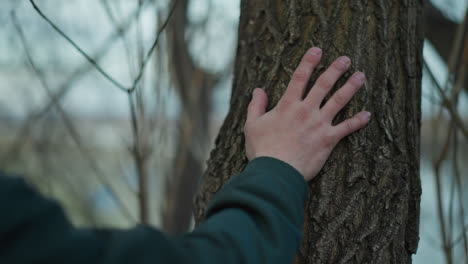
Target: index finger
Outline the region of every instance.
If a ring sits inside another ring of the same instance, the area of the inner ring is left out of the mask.
[[[320,61],[322,53],[321,49],[317,47],[312,47],[314,48],[309,49],[302,59],[298,67],[293,74],[293,75],[285,93],[281,100],[290,101],[302,100],[303,95],[308,83],[312,73]]]

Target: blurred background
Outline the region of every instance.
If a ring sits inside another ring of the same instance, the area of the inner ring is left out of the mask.
[[[202,173],[216,134],[229,108],[230,93],[240,11],[240,0],[178,0],[176,7],[172,1],[138,0],[37,0],[36,3],[46,18],[59,27],[55,30],[27,0],[0,0],[0,169],[22,176],[46,195],[60,201],[76,226],[127,228],[141,222],[159,227],[170,233],[179,233],[191,228],[191,199]],[[468,262],[468,191],[468,74],[467,0],[433,0],[426,2],[423,92],[422,97],[421,177],[423,189],[421,204],[420,246],[413,263],[445,263],[447,253],[452,255],[454,263]],[[69,39],[91,58],[91,63],[65,37]],[[99,71],[108,73],[106,78]]]

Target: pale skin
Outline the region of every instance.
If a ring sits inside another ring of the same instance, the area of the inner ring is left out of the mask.
[[[325,97],[331,90],[337,81],[348,69],[351,62],[349,58],[345,56],[340,57],[332,63],[328,69],[320,76],[308,94],[304,96],[307,85],[312,73],[321,60],[322,52],[320,48],[314,47],[307,51],[295,72],[283,96],[272,110],[266,112],[268,97],[263,89],[256,88],[253,93],[253,97],[248,107],[247,119],[244,128],[246,143],[246,155],[249,160],[264,156],[276,158],[289,164],[301,173],[306,181],[313,179],[320,171],[337,143],[342,139],[366,126],[370,119],[371,113],[366,111],[360,112],[353,117],[333,126],[332,121],[335,117],[359,90],[365,82],[365,75],[361,72],[354,73],[340,89],[321,107],[320,106]]]

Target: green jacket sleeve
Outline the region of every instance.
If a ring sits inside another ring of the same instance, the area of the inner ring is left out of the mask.
[[[172,238],[152,228],[140,226],[130,230],[109,230],[75,229],[67,220],[57,204],[41,197],[21,181],[0,177],[0,211],[2,215],[0,222],[0,263],[101,263],[105,264],[136,263],[192,263],[197,264],[224,263],[291,263],[301,241],[304,207],[307,187],[303,178],[292,166],[273,158],[261,157],[250,162],[242,173],[233,177],[218,193],[208,208],[206,221],[192,232],[184,236]]]

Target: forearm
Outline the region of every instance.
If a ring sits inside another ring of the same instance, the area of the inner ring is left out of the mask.
[[[286,163],[270,158],[258,158],[250,163],[242,173],[234,177],[218,194],[208,209],[207,220],[191,233],[179,238],[171,238],[156,230],[148,227],[138,227],[127,231],[109,230],[75,229],[68,221],[57,203],[44,198],[19,180],[0,178],[0,208],[6,213],[0,223],[0,263],[99,263],[103,264],[134,263],[201,263],[205,264],[216,263],[290,263],[300,243],[304,204],[306,193],[306,185],[301,175]]]

